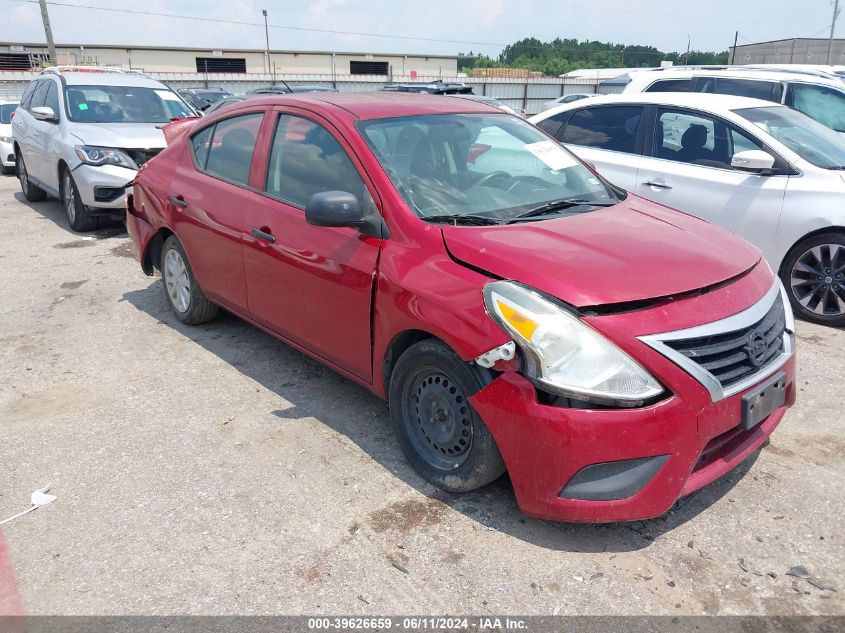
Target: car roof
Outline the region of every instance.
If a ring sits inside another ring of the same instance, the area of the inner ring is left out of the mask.
[[[78,85],[145,87],[160,89],[167,88],[162,83],[144,75],[132,73],[98,72],[89,72],[81,71],[79,72],[68,72],[43,74],[38,78],[43,78],[53,76],[59,76],[63,78],[66,84],[70,86]]]
[[[613,95],[600,96],[555,107],[536,115],[536,120],[542,120],[560,112],[590,107],[595,107],[607,104],[642,104],[687,107],[716,113],[754,107],[786,107],[769,101],[740,96],[706,93],[667,93],[628,93]]]
[[[776,81],[799,81],[837,85],[842,79],[830,72],[823,72],[804,68],[786,69],[782,67],[732,67],[714,68],[700,67],[696,68],[684,67],[669,67],[667,68],[636,71],[630,73],[631,82],[651,82],[660,80],[683,79],[700,76],[717,77],[730,77]]]
[[[420,115],[443,114],[477,113],[481,114],[502,113],[499,109],[478,101],[467,99],[445,99],[439,95],[382,91],[377,92],[331,92],[297,93],[281,95],[268,95],[249,100],[249,106],[281,104],[315,108],[323,108],[333,106],[344,110],[360,119],[372,119]]]

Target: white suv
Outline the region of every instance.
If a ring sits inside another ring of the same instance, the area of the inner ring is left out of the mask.
[[[195,115],[178,95],[163,84],[143,75],[108,69],[65,70],[60,68],[45,71],[27,86],[12,122],[12,138],[21,188],[28,201],[42,201],[48,194],[60,199],[71,228],[78,232],[97,228],[99,215],[123,208],[124,189],[133,180],[139,167],[165,147],[165,138],[159,127],[173,119]]]
[[[624,89],[624,93],[678,92],[713,93],[749,97],[782,104],[802,112],[840,133],[845,134],[845,79],[835,73],[835,67],[830,67],[830,72],[807,68],[785,69],[781,67],[769,67],[685,68],[681,67],[639,71],[631,74],[631,81]]]

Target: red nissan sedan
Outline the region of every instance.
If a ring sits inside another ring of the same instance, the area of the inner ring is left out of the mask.
[[[187,325],[210,321],[221,306],[387,399],[395,433],[409,462],[426,481],[451,492],[470,491],[509,473],[520,508],[528,515],[564,521],[602,522],[641,519],[663,514],[677,501],[727,473],[763,445],[795,400],[794,322],[782,286],[754,247],[716,226],[617,189],[530,123],[480,103],[440,96],[381,93],[375,94],[312,94],[248,100],[188,126],[140,172],[127,199],[127,225],[145,273],[161,270],[166,297],[176,317]]]

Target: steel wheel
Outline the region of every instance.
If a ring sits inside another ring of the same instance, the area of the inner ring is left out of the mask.
[[[410,429],[410,440],[419,454],[430,465],[441,470],[452,470],[461,466],[466,460],[472,445],[473,429],[467,401],[463,392],[454,381],[444,374],[430,369],[421,368],[414,380],[415,388],[406,400],[406,417],[414,422],[414,429]]]
[[[74,188],[74,184],[69,170],[65,169],[64,174],[62,192],[63,202],[68,220],[71,225],[75,224],[77,211],[76,206],[76,198]]]
[[[817,315],[825,317],[839,317],[845,315],[845,246],[834,243],[814,246],[800,255],[794,265],[790,275],[790,287],[794,297],[803,308]]]
[[[190,306],[191,287],[187,269],[181,254],[174,249],[169,249],[166,254],[163,269],[163,276],[168,295],[175,310],[181,313],[186,313]]]

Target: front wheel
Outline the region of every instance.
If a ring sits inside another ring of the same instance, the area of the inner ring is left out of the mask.
[[[484,386],[477,368],[464,362],[444,344],[435,340],[424,340],[410,347],[398,360],[391,376],[389,391],[390,416],[403,452],[414,469],[431,484],[451,492],[467,492],[481,487],[500,477],[505,471],[504,461],[491,433],[466,399]]]
[[[782,281],[788,290],[789,299],[797,316],[814,323],[837,327],[845,326],[845,234],[831,232],[812,236],[802,241],[791,250],[784,261],[781,274]]]
[[[70,228],[76,232],[89,231],[96,229],[98,225],[97,218],[88,209],[83,203],[70,170],[69,168],[65,168],[62,173],[61,190],[61,200]]]
[[[161,269],[165,296],[175,316],[184,323],[191,325],[195,325],[211,321],[217,316],[218,307],[207,299],[200,288],[191,268],[183,247],[175,235],[171,235],[164,243],[161,252]]]

